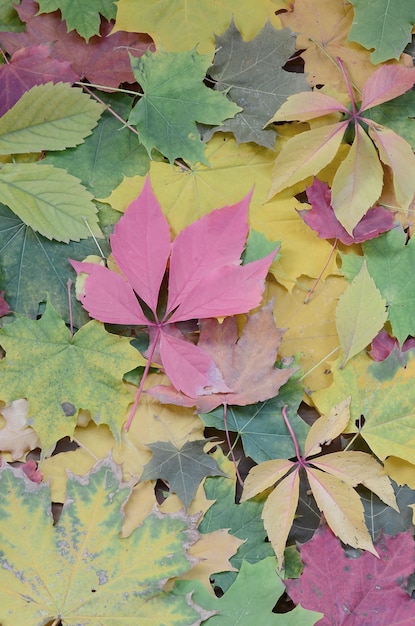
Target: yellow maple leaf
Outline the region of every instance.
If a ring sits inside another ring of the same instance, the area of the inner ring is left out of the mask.
[[[281,28],[280,19],[274,14],[278,9],[285,8],[285,0],[259,0],[253,4],[251,0],[198,0],[194,2],[182,0],[120,0],[117,4],[117,13],[114,31],[141,32],[148,33],[155,41],[157,48],[162,46],[169,51],[186,51],[197,46],[200,53],[214,52],[215,46],[215,34],[221,34],[228,28],[232,18],[245,40],[249,40],[256,36],[268,19],[275,28]]]
[[[211,164],[211,168],[199,163],[191,170],[184,170],[179,167],[159,162],[152,162],[149,173],[151,184],[175,235],[189,224],[219,207],[238,202],[253,189],[249,217],[252,228],[263,232],[270,240],[282,240],[281,258],[272,264],[271,271],[281,283],[291,290],[297,278],[302,274],[317,277],[327,261],[331,246],[327,241],[320,239],[302,221],[295,209],[303,206],[291,195],[281,197],[265,204],[275,157],[274,151],[250,143],[238,145],[230,134],[217,133],[206,145],[206,158]],[[107,202],[115,209],[123,212],[142,190],[146,177],[136,176],[124,180],[103,202]],[[338,273],[334,259],[325,273]],[[292,136],[293,130],[287,124],[286,137]]]
[[[342,59],[354,88],[361,90],[367,79],[378,68],[370,60],[371,51],[354,42],[347,40],[352,25],[354,14],[352,5],[344,0],[330,0],[330,7],[328,11],[327,0],[295,0],[289,12],[280,14],[282,25],[287,26],[297,34],[296,46],[297,50],[303,50],[302,54],[305,64],[305,71],[308,82],[312,86],[320,84],[335,86],[339,92],[346,92],[346,86],[340,69],[336,61],[338,56]],[[408,55],[401,55],[401,63],[409,66],[413,63]]]

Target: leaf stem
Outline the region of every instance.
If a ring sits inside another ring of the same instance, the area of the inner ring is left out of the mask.
[[[135,397],[134,402],[131,408],[128,419],[124,427],[125,431],[128,431],[130,427],[142,393],[144,384],[148,374],[155,351],[160,336],[161,330],[160,325],[157,329],[150,352],[149,353],[146,365]]]
[[[71,279],[68,279],[67,284],[68,303],[69,311],[69,321],[71,338],[73,338],[74,333],[73,330],[73,317],[72,306],[71,291],[72,285],[73,283]]]
[[[317,363],[307,372],[299,379],[300,383],[302,381],[314,371],[325,361],[337,351],[340,349],[340,346],[336,346],[330,353],[326,355]]]
[[[297,440],[294,432],[288,419],[288,417],[286,411],[288,407],[288,405],[284,405],[282,409],[282,415],[286,425],[294,444],[296,455],[297,458],[300,464],[300,465],[304,465],[304,461],[302,456],[301,455]]]
[[[341,69],[337,60],[333,58],[323,45],[316,39],[310,35],[309,40],[316,45],[322,53],[326,55],[331,62],[335,65],[337,69]],[[353,87],[354,90],[361,95],[363,95],[361,91],[353,81],[350,81],[350,83]],[[338,56],[337,59],[339,58]]]
[[[90,83],[86,84],[81,81],[77,81],[73,83],[80,86],[90,93],[91,93],[88,87],[92,87],[103,90],[110,90],[113,92],[118,92],[136,96],[136,97],[140,97],[141,95],[140,93],[130,90],[120,88],[112,87],[101,85]]]
[[[356,118],[357,114],[356,105],[352,88],[350,81],[341,58],[337,56],[337,61],[342,72],[344,80],[345,80],[348,92],[352,107],[352,117],[356,125],[358,123]]]
[[[244,484],[238,469],[237,462],[233,451],[233,447],[230,440],[230,436],[227,423],[227,404],[225,401],[223,404],[223,413],[225,432],[227,442],[229,450],[235,470],[236,474],[239,484],[243,487]]]
[[[304,300],[304,304],[308,303],[317,286],[321,279],[323,274],[331,260],[333,255],[336,248],[338,239],[336,238],[334,241],[332,248],[326,262],[314,283],[311,288],[307,294],[306,298]]]

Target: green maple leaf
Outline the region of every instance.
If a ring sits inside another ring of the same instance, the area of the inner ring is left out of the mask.
[[[23,223],[12,211],[0,204],[0,256],[2,271],[0,278],[0,289],[5,291],[7,301],[13,311],[35,319],[39,313],[39,303],[45,301],[48,293],[60,316],[69,322],[69,311],[67,281],[70,276],[75,281],[75,274],[67,259],[83,260],[86,256],[97,253],[96,243],[91,238],[67,244],[48,240]],[[77,299],[72,288],[72,317],[74,326],[78,328],[90,320],[85,310]],[[109,254],[109,247],[107,241],[100,241],[104,252]]]
[[[54,527],[50,509],[50,491],[46,484],[35,485],[17,470],[4,465],[0,470],[0,530],[2,537],[0,556],[0,602],[3,625],[60,623],[64,626],[86,626],[147,623],[156,626],[186,626],[199,624],[201,616],[205,619],[210,615],[182,596],[164,592],[162,588],[167,579],[187,572],[193,566],[185,551],[197,538],[194,522],[182,512],[172,515],[153,513],[127,538],[120,538],[122,517],[121,510],[131,490],[121,484],[121,472],[110,459],[105,459],[85,477],[69,476],[67,484],[67,500],[58,524]]]
[[[235,555],[231,557],[230,562],[232,566],[239,570],[244,560],[251,563],[255,563],[269,556],[275,556],[270,542],[266,542],[266,533],[261,516],[265,498],[261,496],[236,504],[235,499],[235,480],[226,476],[216,476],[206,478],[204,485],[204,489],[207,499],[213,501],[212,506],[206,511],[198,529],[202,534],[209,533],[222,528],[228,528],[231,534],[244,541]],[[211,577],[216,584],[225,592],[236,578],[237,572],[228,571],[216,574]],[[218,457],[218,464],[221,469],[225,470],[223,454]]]
[[[96,198],[105,198],[120,184],[125,176],[146,175],[149,165],[149,158],[146,150],[137,140],[134,134],[109,112],[105,111],[100,118],[94,132],[79,146],[58,152],[48,153],[42,164],[51,164],[57,167],[65,168],[69,173],[79,179]],[[100,94],[101,98],[123,119],[127,119],[131,110],[132,102],[131,97],[124,94]]]
[[[162,479],[169,483],[170,491],[177,494],[187,509],[194,497],[200,482],[205,476],[224,475],[213,458],[202,451],[208,440],[187,441],[179,450],[172,442],[160,441],[145,445],[153,451],[153,456],[145,466],[140,481],[155,479]]]
[[[78,408],[89,410],[96,423],[107,423],[117,437],[131,398],[122,381],[122,374],[137,367],[139,354],[131,345],[128,339],[108,333],[100,322],[92,321],[85,325],[72,338],[68,328],[48,301],[42,319],[37,321],[20,318],[0,330],[0,343],[6,352],[6,356],[0,363],[1,398],[7,402],[24,397],[29,400],[29,415],[33,420],[33,426],[41,440],[43,454],[50,452],[57,440],[73,434]]]
[[[267,401],[245,406],[227,406],[227,427],[229,431],[237,432],[241,438],[245,454],[258,463],[283,456],[289,458],[295,454],[294,445],[285,425],[281,412],[284,405],[288,405],[288,410],[292,414],[291,421],[295,433],[301,445],[305,442],[309,427],[296,413],[302,398],[303,390],[301,384],[293,378],[281,387],[277,396]],[[205,413],[200,415],[206,426],[224,430],[223,405],[209,413]]]
[[[284,584],[276,572],[277,565],[275,557],[268,557],[253,565],[244,561],[236,580],[224,595],[220,599],[214,596],[198,581],[177,581],[173,591],[181,594],[188,593],[193,590],[192,599],[207,610],[216,610],[220,612],[209,619],[209,626],[261,626],[313,626],[321,618],[323,614],[304,609],[299,605],[292,611],[282,614],[273,613],[272,610],[278,599],[285,590]]]
[[[413,269],[415,265],[415,241],[412,237],[406,245],[406,235],[401,227],[397,227],[375,239],[364,243],[363,248],[369,272],[386,302],[388,313],[388,318],[391,324],[393,333],[402,345],[408,335],[415,335],[415,283],[413,279]]]
[[[233,133],[238,143],[253,142],[273,149],[276,136],[275,130],[263,128],[290,94],[310,90],[303,75],[288,72],[282,68],[295,50],[295,36],[290,29],[275,30],[269,22],[254,39],[248,42],[243,40],[239,31],[233,23],[222,36],[216,36],[216,52],[213,65],[209,69],[208,73],[216,82],[215,88],[228,93],[230,99],[244,109],[233,118],[226,120],[220,127],[220,131],[229,131]],[[207,132],[207,137],[211,136],[216,129]]]
[[[47,13],[60,10],[62,15],[62,19],[66,21],[68,31],[76,30],[87,42],[92,35],[99,35],[101,19],[101,15],[108,20],[114,19],[116,15],[116,5],[114,0],[89,0],[86,2],[83,0],[39,0],[39,13]]]
[[[374,49],[371,55],[371,60],[374,65],[381,63],[393,58],[398,59],[406,46],[411,40],[411,34],[412,28],[415,23],[415,6],[406,0],[395,0],[391,2],[387,0],[350,0],[354,7],[354,18],[348,39],[359,43],[367,49]]]
[[[196,126],[196,122],[208,125],[221,125],[226,118],[233,117],[240,109],[221,93],[217,93],[205,86],[203,82],[211,60],[211,55],[201,55],[195,50],[173,53],[160,50],[154,53],[147,51],[143,56],[136,58],[130,55],[133,72],[144,93],[133,109],[127,122],[137,127],[141,142],[150,154],[154,147],[172,162],[178,157],[193,163],[198,161],[207,164],[204,154],[204,147]]]

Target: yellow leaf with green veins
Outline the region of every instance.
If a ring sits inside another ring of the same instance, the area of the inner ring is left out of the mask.
[[[68,498],[58,524],[54,527],[50,509],[49,487],[45,484],[35,485],[16,469],[3,466],[0,470],[0,530],[2,538],[0,557],[0,601],[2,626],[25,624],[37,626],[55,621],[65,626],[95,626],[99,623],[111,626],[147,623],[156,626],[195,626],[212,614],[201,610],[184,596],[173,595],[163,591],[164,584],[170,578],[187,572],[193,565],[186,552],[198,537],[194,520],[181,513],[165,515],[154,512],[126,539],[119,536],[122,520],[121,510],[130,490],[120,483],[120,469],[109,459],[105,459],[84,478],[70,477],[68,481]]]
[[[33,427],[40,438],[44,455],[51,451],[58,440],[66,436],[72,437],[76,422],[76,414],[80,408],[89,410],[95,422],[108,424],[116,438],[124,420],[131,398],[122,380],[124,373],[135,368],[139,363],[139,353],[131,345],[129,339],[108,333],[102,324],[94,320],[85,325],[72,337],[64,322],[48,301],[43,317],[37,321],[21,317],[14,322],[3,327],[0,331],[0,345],[6,350],[6,357],[0,361],[0,378],[2,385],[2,396],[6,403],[25,396],[29,402],[29,415],[33,421]]]

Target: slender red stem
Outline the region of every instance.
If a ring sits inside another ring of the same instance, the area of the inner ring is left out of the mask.
[[[352,115],[355,122],[356,124],[357,122],[357,113],[355,101],[352,86],[351,86],[349,78],[345,69],[344,66],[342,59],[339,57],[337,57],[337,61],[339,65],[343,75],[348,91],[349,96],[351,101],[352,109]]]
[[[241,486],[244,484],[238,469],[237,462],[234,454],[232,445],[230,440],[230,436],[227,423],[227,404],[223,402],[223,412],[225,432],[227,442],[229,450],[235,470],[238,481]]]
[[[297,458],[300,464],[300,465],[304,465],[304,460],[302,456],[301,455],[297,440],[293,430],[289,421],[287,415],[286,411],[288,407],[286,404],[282,409],[282,415],[291,437],[293,441]]]
[[[144,384],[147,377],[160,335],[161,329],[158,325],[155,335],[148,357],[146,365],[135,397],[134,402],[130,411],[129,416],[124,428],[127,432],[130,427],[142,393]]]

